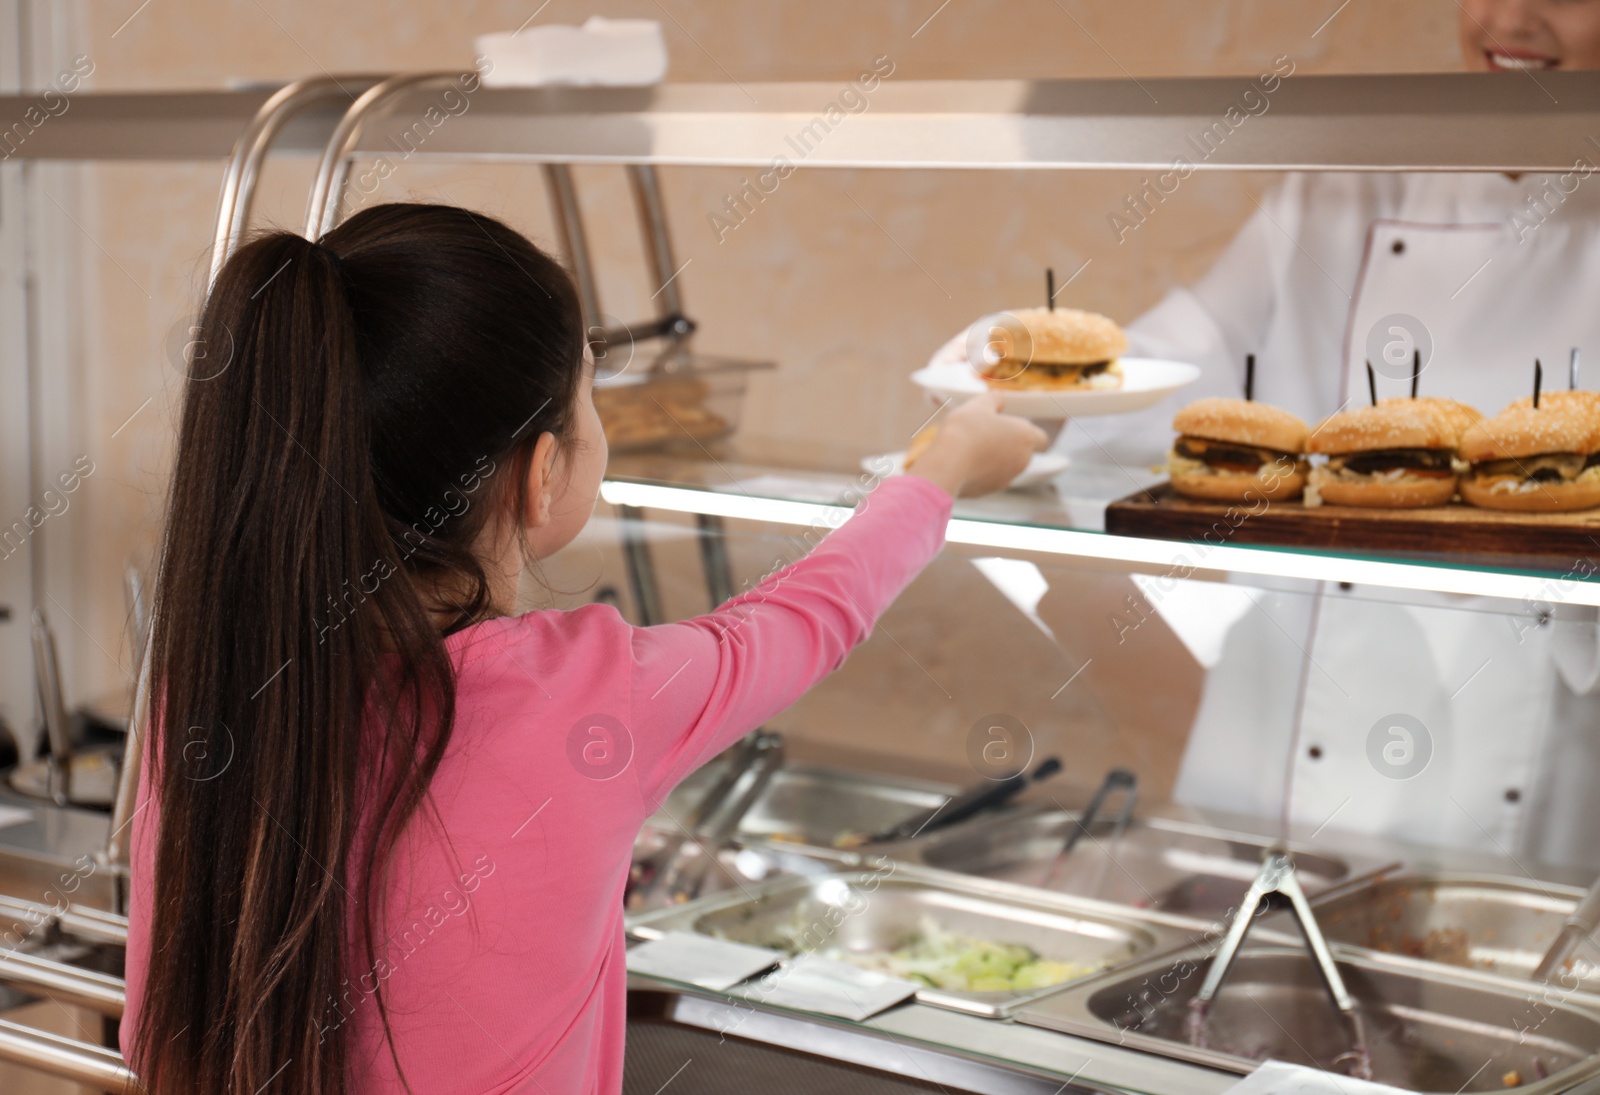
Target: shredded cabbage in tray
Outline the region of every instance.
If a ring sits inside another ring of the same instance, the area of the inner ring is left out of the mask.
[[[891,951],[852,951],[838,944],[816,950],[817,955],[906,979],[942,990],[964,992],[1014,992],[1042,988],[1085,977],[1106,967],[1110,962],[1089,963],[1047,960],[1025,945],[994,942],[949,931],[925,914],[919,920],[919,930],[899,947]],[[780,930],[765,944],[794,952],[797,948],[796,933]]]

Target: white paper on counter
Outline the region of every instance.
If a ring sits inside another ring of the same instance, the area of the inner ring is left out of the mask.
[[[23,824],[33,821],[35,817],[34,811],[30,809],[7,805],[0,805],[0,828]]]
[[[750,987],[746,997],[767,1004],[861,1021],[913,996],[920,987],[917,983],[813,955],[804,954]]]
[[[1270,1060],[1261,1064],[1254,1072],[1239,1083],[1227,1089],[1225,1095],[1405,1095],[1405,1089],[1370,1082],[1278,1061]]]
[[[775,966],[784,956],[779,952],[688,932],[675,931],[666,933],[662,938],[637,945],[627,951],[626,969],[631,972],[698,986],[713,991],[723,991]]]

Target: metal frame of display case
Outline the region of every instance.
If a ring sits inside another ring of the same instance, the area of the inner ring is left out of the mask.
[[[191,161],[227,158],[211,277],[244,234],[256,179],[269,152],[323,155],[307,224],[325,229],[336,215],[353,158],[390,155],[427,125],[404,158],[443,162],[769,167],[782,159],[798,167],[956,169],[1170,169],[1180,161],[1207,171],[1565,171],[1600,149],[1600,73],[1557,72],[1497,77],[1473,75],[1295,76],[1275,78],[941,81],[863,80],[842,112],[840,83],[672,84],[640,89],[490,88],[474,73],[318,77],[267,90],[75,94],[67,111],[12,131],[8,159],[65,161]],[[1600,605],[1600,582],[1551,582],[1549,575],[1221,544],[1193,561],[1188,545],[1010,520],[960,508],[947,533],[949,543],[1017,553],[1107,559],[1135,568],[1172,568],[1339,581],[1536,601]],[[796,525],[838,524],[848,508],[783,498],[755,498],[712,488],[613,478],[602,489],[609,504],[692,513],[710,530],[719,517]],[[0,1023],[0,1058],[112,1088],[132,1078],[115,1054],[97,1047]],[[106,859],[125,868],[151,669],[146,645]],[[26,118],[38,96],[0,95],[0,118]]]

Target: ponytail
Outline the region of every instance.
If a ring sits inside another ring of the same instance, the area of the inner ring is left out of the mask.
[[[317,243],[280,231],[248,243],[221,270],[200,319],[207,355],[192,367],[184,403],[157,586],[152,654],[160,718],[152,721],[150,792],[160,800],[153,877],[134,880],[151,894],[151,966],[130,1058],[151,1092],[257,1093],[266,1085],[296,1093],[346,1090],[347,1030],[331,1008],[353,958],[373,958],[382,869],[401,830],[422,804],[453,727],[454,673],[417,579],[453,574],[467,591],[453,627],[477,621],[488,608],[488,580],[470,549],[490,506],[437,528],[419,519],[429,498],[484,464],[503,471],[493,498],[520,510],[531,442],[546,430],[563,437],[581,366],[582,328],[571,283],[551,259],[498,222],[444,206],[388,205],[367,210]],[[348,952],[351,925],[362,951]]]

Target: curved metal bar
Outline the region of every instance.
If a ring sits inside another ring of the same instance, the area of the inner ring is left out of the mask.
[[[219,204],[208,286],[214,282],[223,264],[238,246],[246,227],[261,166],[271,146],[285,125],[307,107],[348,94],[352,84],[364,90],[382,78],[375,76],[346,77],[343,82],[331,76],[315,76],[294,81],[275,92],[260,108],[236,141],[225,173]]]
[[[12,1021],[0,1019],[0,1060],[84,1084],[98,1091],[115,1092],[142,1091],[142,1087],[119,1053],[106,1048],[38,1030]]]
[[[126,913],[128,908],[127,879],[126,870],[130,864],[131,825],[137,812],[135,803],[143,757],[143,740],[148,715],[153,644],[147,636],[126,733],[123,757],[110,823],[110,830],[104,855],[107,864],[124,870],[123,883],[117,887],[118,912]]]
[[[307,209],[305,235],[312,240],[318,239],[339,222],[349,173],[350,160],[368,120],[401,93],[438,84],[449,84],[467,78],[477,78],[477,73],[433,72],[392,76],[369,88],[350,105],[329,139],[318,168]]]
[[[0,981],[67,1004],[76,1004],[111,1018],[120,1018],[124,1014],[127,987],[122,979],[22,952],[0,955]]]

